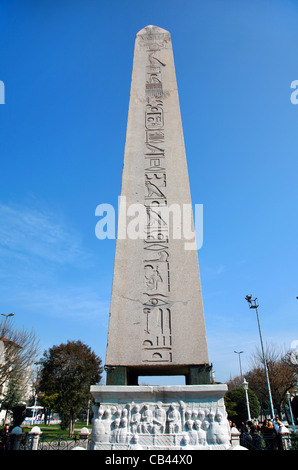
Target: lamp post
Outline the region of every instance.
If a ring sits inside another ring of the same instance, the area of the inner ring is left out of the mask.
[[[233,352],[239,355],[239,361],[240,371],[241,381],[243,381],[243,377],[241,364],[241,360],[240,355],[245,351],[239,351],[241,352],[235,351]]]
[[[253,299],[251,295],[247,295],[244,300],[247,300],[250,309],[255,309],[256,313],[259,332],[261,345],[263,360],[264,365],[267,384],[269,399],[271,415],[272,420],[274,417],[274,410],[271,392],[269,377],[267,364],[264,349],[262,337],[261,330],[258,313],[258,306],[259,306],[257,298]]]
[[[246,399],[247,411],[248,417],[248,421],[251,421],[250,407],[249,405],[248,388],[248,383],[244,377],[242,384],[243,387],[245,392]]]
[[[288,390],[286,393],[287,400],[288,398],[288,403],[291,419],[293,430],[294,434],[296,432],[295,427],[292,411],[290,398],[290,394]]]
[[[6,326],[6,321],[7,323],[8,318],[14,316],[14,313],[11,313],[7,314],[1,313],[2,316],[5,317],[4,325],[3,327],[3,331],[2,335],[4,335]]]

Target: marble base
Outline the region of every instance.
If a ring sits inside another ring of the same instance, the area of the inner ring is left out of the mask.
[[[90,450],[172,450],[179,449],[216,450],[229,449],[231,436],[224,403],[224,396],[228,388],[224,383],[214,385],[157,386],[91,386],[91,392],[95,401],[92,435]]]

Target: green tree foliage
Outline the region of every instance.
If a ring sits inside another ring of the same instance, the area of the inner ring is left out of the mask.
[[[238,428],[242,422],[246,422],[248,418],[247,407],[245,393],[244,389],[242,387],[238,387],[228,391],[225,397],[227,408],[228,416],[236,425]],[[256,395],[252,390],[248,389],[248,394],[250,409],[251,418],[258,418],[260,414],[260,404],[258,399]],[[232,415],[229,415],[229,405],[231,409],[232,404]]]
[[[233,421],[234,417],[237,416],[237,412],[235,410],[236,406],[237,408],[237,403],[232,401],[230,397],[226,395],[224,398],[226,411],[228,415],[229,420]]]
[[[90,397],[90,385],[100,383],[102,373],[101,360],[89,347],[80,341],[69,341],[65,344],[62,344],[58,346],[54,346],[44,353],[43,357],[40,362],[41,367],[40,376],[39,391],[44,394],[45,405],[49,400],[51,403],[51,408],[58,412],[61,418],[61,428],[66,429],[69,425],[70,434],[73,433],[74,422],[84,408],[87,408]]]
[[[12,410],[18,405],[22,402],[23,396],[23,383],[18,377],[16,378],[12,376],[9,381],[7,390],[4,398],[2,404],[2,408],[8,410]]]

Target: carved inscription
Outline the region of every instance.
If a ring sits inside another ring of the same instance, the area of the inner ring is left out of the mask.
[[[168,34],[155,34],[150,31],[142,36],[142,43],[147,55],[145,94],[146,98],[144,113],[144,204],[146,208],[147,218],[146,231],[144,241],[144,255],[143,259],[144,273],[143,316],[142,362],[147,363],[169,363],[173,361],[172,350],[172,323],[170,303],[171,286],[170,281],[170,253],[168,244],[169,230],[167,218],[164,217],[162,209],[166,208],[168,204],[167,197],[167,180],[165,144],[165,134],[164,127],[165,123],[163,77],[163,69],[167,66],[160,57],[160,52],[169,39]]]

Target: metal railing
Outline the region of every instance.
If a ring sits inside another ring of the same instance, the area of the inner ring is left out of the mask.
[[[82,429],[79,435],[74,435],[73,438],[59,434],[55,435],[43,433],[36,427],[37,432],[24,433],[22,432],[15,433],[11,432],[7,437],[5,441],[0,442],[0,450],[70,450],[76,448],[88,450],[91,436],[86,428]],[[239,444],[249,450],[298,450],[298,434],[292,433],[277,434],[273,433],[269,434],[263,434],[260,431],[252,433],[248,433],[236,436],[232,440],[236,438]]]
[[[70,450],[76,447],[84,449],[88,449],[90,434],[86,432],[86,428],[82,429],[79,435],[75,434],[73,437],[65,436],[58,434],[55,435],[51,434],[42,433],[38,427],[35,427],[33,432],[26,433],[21,431],[21,428],[18,428],[19,432],[13,432],[14,430],[6,436],[0,439],[0,450]]]
[[[37,446],[37,450],[71,450],[76,447],[81,447],[88,448],[88,438],[83,440],[78,436],[76,435],[72,438],[66,436],[64,437],[58,434],[49,436],[45,435],[40,435],[39,441]]]

